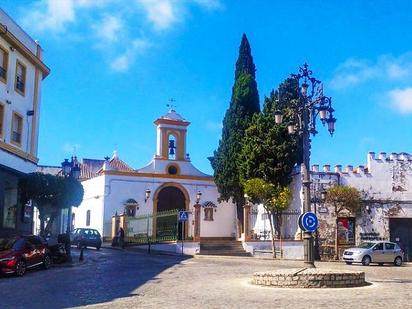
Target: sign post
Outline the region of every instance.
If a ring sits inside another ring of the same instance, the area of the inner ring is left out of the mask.
[[[185,226],[185,222],[188,221],[188,214],[190,214],[186,211],[179,211],[178,216],[178,220],[182,225],[182,233],[181,237],[182,245],[181,253],[183,257],[184,247],[184,240]]]

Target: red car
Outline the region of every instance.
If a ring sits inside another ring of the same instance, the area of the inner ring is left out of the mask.
[[[49,268],[51,264],[51,259],[48,248],[43,242],[41,238],[37,236],[18,236],[14,237],[0,239],[0,272],[6,274],[13,273],[17,276],[23,276],[27,269],[37,266],[41,266],[45,269]]]

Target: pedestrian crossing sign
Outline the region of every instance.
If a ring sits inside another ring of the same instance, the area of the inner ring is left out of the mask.
[[[186,211],[179,211],[178,216],[178,220],[181,221],[187,221],[188,219],[188,212]]]

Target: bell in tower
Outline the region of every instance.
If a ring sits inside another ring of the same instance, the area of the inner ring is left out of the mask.
[[[169,159],[175,159],[175,141],[171,135],[171,139],[169,141]]]

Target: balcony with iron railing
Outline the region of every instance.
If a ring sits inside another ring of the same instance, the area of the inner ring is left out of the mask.
[[[21,134],[22,133],[13,131],[12,134],[12,140],[14,143],[21,144]]]
[[[20,79],[18,75],[16,78],[16,89],[22,92],[23,93],[24,93],[24,89],[25,85],[24,81],[23,81],[21,77]]]

